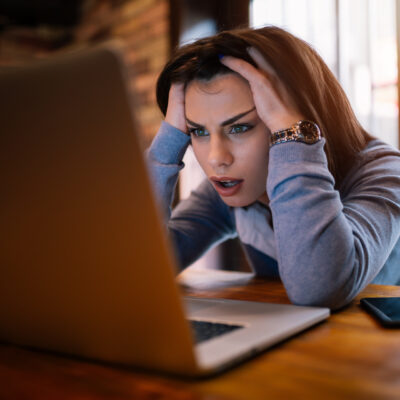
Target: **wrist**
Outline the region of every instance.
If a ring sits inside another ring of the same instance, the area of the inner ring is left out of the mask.
[[[153,155],[153,159],[155,159],[162,164],[179,164],[183,157],[190,142],[190,138],[182,132],[164,120],[163,120],[157,134],[153,140],[150,148]]]
[[[167,123],[171,126],[179,130],[185,134],[188,135],[186,123],[184,124],[180,121],[175,118],[169,118],[168,115],[167,115],[164,120]]]
[[[271,133],[271,137],[270,146],[273,146],[277,144],[289,142],[301,142],[307,144],[313,144],[321,140],[321,134],[319,126],[315,123],[311,121],[305,120],[299,120],[286,129],[276,131]]]
[[[287,129],[291,127],[299,121],[301,120],[305,120],[306,118],[299,114],[293,114],[289,115],[281,116],[274,121],[270,123],[269,122],[268,128],[270,129],[271,133],[273,133]]]

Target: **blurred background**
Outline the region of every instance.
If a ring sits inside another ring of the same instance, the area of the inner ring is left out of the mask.
[[[11,66],[29,62],[58,53],[87,47],[114,38],[120,39],[124,46],[124,55],[130,78],[129,86],[137,100],[136,114],[140,122],[143,142],[148,146],[159,128],[162,116],[156,105],[155,86],[158,74],[174,49],[180,45],[225,29],[250,26],[257,27],[270,24],[283,27],[311,44],[320,54],[343,86],[360,121],[369,132],[394,146],[399,148],[398,102],[399,96],[398,73],[398,54],[400,34],[400,0],[0,0],[0,66]],[[209,251],[193,268],[224,268],[236,270],[247,270],[248,266],[240,246],[236,240],[231,240]],[[180,177],[178,199],[187,197],[204,177],[189,148],[184,160],[187,165]]]

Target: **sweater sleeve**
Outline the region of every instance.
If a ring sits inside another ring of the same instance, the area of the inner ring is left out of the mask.
[[[205,180],[191,194],[188,198],[182,201],[171,212],[171,207],[179,172],[184,166],[182,159],[190,141],[189,136],[165,122],[163,122],[160,129],[152,143],[147,154],[148,162],[156,195],[164,213],[170,237],[174,246],[180,269],[187,267],[202,255],[211,247],[225,240],[237,236],[233,213],[230,209],[221,199],[209,182]]]
[[[334,179],[327,167],[327,160],[323,148],[325,139],[315,144],[293,143],[279,144],[271,147],[267,188],[273,217],[280,275],[291,301],[297,304],[327,306],[334,309],[342,307],[352,300],[379,273],[400,235],[400,154],[395,150],[374,158],[354,172],[351,188],[342,198],[334,188]]]
[[[163,120],[159,130],[148,150],[147,155],[147,159],[154,188],[158,200],[166,218],[168,220],[171,214],[171,207],[173,200],[176,185],[180,171],[185,166],[182,160],[190,141],[190,137],[183,132],[175,128]]]

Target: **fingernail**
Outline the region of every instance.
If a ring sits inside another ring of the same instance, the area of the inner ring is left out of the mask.
[[[220,60],[225,57],[224,56],[224,55],[220,53],[218,55],[219,60]]]

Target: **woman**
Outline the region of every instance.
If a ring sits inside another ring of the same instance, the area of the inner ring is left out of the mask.
[[[186,267],[212,246],[229,238],[239,237],[252,267],[258,275],[280,277],[292,302],[296,304],[326,306],[337,309],[348,303],[369,283],[400,284],[400,265],[396,266],[400,228],[400,152],[371,136],[359,124],[340,85],[323,61],[309,45],[285,31],[274,26],[258,29],[244,29],[224,32],[180,48],[164,68],[157,83],[157,100],[165,119],[148,152],[157,191],[164,205],[171,237],[176,246],[182,268]],[[189,143],[207,178],[188,199],[180,202],[171,214],[171,204],[179,170],[183,167],[182,158]]]

